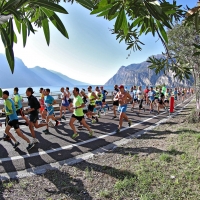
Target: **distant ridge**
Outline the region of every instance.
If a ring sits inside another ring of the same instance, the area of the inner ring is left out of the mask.
[[[91,85],[89,83],[85,83],[71,78],[59,72],[57,72],[53,70],[48,70],[59,76],[64,80],[65,80],[71,83],[76,86],[77,85]]]
[[[33,68],[29,68],[24,64],[22,60],[16,57],[15,58],[15,67],[14,74],[11,73],[9,66],[6,59],[5,55],[0,53],[0,88],[4,88],[23,87],[42,87],[46,86],[71,87],[78,85],[89,85],[89,84],[78,81],[68,77],[58,72],[48,70],[48,69],[37,66]]]

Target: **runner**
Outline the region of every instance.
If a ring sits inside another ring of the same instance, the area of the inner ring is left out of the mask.
[[[93,136],[93,132],[87,124],[84,118],[83,107],[84,109],[85,105],[82,99],[79,95],[79,88],[75,87],[73,91],[74,98],[73,105],[73,113],[71,118],[69,124],[74,133],[72,136],[73,139],[77,138],[79,135],[76,130],[75,125],[74,127],[74,123],[77,119],[85,128],[87,128],[89,132],[89,137],[92,137]]]
[[[167,89],[164,95],[165,95],[165,101],[164,99],[165,106],[166,111],[167,110],[169,106],[170,99],[171,95],[168,87]]]
[[[108,94],[109,93],[105,90],[104,89],[102,85],[100,88],[103,95],[102,104],[103,102],[103,109],[105,113],[106,111],[105,110],[105,106],[108,110],[108,112],[110,108],[109,107],[107,103],[106,102],[106,97]]]
[[[154,110],[153,109],[153,104],[155,100],[155,97],[156,93],[153,89],[153,87],[151,87],[149,93],[148,94],[148,98],[150,102],[150,112],[151,114]]]
[[[10,132],[10,128],[11,130],[12,126],[15,130],[18,136],[25,140],[28,144],[28,147],[25,149],[29,150],[34,147],[34,143],[31,143],[29,139],[22,133],[19,127],[18,119],[14,102],[9,97],[9,93],[8,91],[4,91],[3,93],[4,105],[5,111],[7,116],[9,116],[9,121],[7,125],[6,126],[5,133],[16,143],[13,146],[15,150],[20,144]]]
[[[24,125],[28,126],[29,125],[29,121],[27,117],[25,115],[23,111],[22,103],[23,99],[19,94],[18,92],[19,90],[16,86],[14,89],[14,101],[16,109],[16,111],[17,115],[22,117],[26,122],[25,123],[19,122],[17,123],[20,125]]]
[[[66,120],[65,113],[66,115],[66,109],[70,110],[69,109],[69,104],[68,100],[69,98],[69,94],[68,94],[65,92],[63,86],[60,90],[62,94],[61,95],[61,99],[62,101],[60,109],[60,118],[64,120]],[[64,114],[63,116],[63,112],[64,110]]]
[[[144,97],[146,98],[144,98],[146,102],[146,105],[150,104],[149,103],[148,94],[150,90],[149,89],[147,85],[146,88],[144,91]]]
[[[119,101],[119,105],[118,110],[120,112],[119,121],[119,125],[117,131],[116,129],[116,133],[119,133],[122,126],[123,120],[124,118],[128,123],[129,127],[130,127],[132,122],[128,118],[126,114],[127,107],[127,103],[132,101],[132,98],[129,93],[124,90],[124,86],[122,85],[121,84],[119,88],[120,90],[116,95],[114,99],[114,101]]]
[[[119,106],[119,101],[117,100],[113,100],[113,107],[114,117],[111,119],[113,119],[117,118],[116,111],[116,106]],[[114,88],[113,96],[114,98],[119,91],[118,86],[118,85],[115,85]]]
[[[67,99],[70,105],[68,106],[71,107],[73,106],[73,102],[71,98],[69,97],[71,97],[71,93],[69,91],[69,87],[66,87],[66,89]]]
[[[157,112],[158,115],[160,113],[160,109],[163,108],[165,109],[166,105],[165,106],[164,100],[165,96],[163,92],[162,93],[162,88],[160,88],[159,91],[158,95],[157,110],[158,114]]]
[[[178,99],[178,91],[176,87],[173,93],[174,95],[174,100],[177,101]]]
[[[138,102],[137,95],[137,87],[135,86],[133,86],[133,89],[131,94],[130,95],[133,99],[131,111],[132,110],[133,112],[135,104]]]
[[[154,102],[157,106],[159,95],[159,88],[157,87],[155,89],[156,95],[155,96],[155,100]]]
[[[41,95],[40,96],[39,103],[40,101],[40,108],[39,110],[41,117],[44,110],[45,110],[44,97],[45,90],[42,88],[41,87],[39,91]],[[42,118],[41,122],[39,123],[45,123],[45,119]]]
[[[137,91],[136,94],[138,100],[139,108],[139,112],[137,114],[139,115],[141,109],[143,109],[145,113],[145,109],[143,106],[143,100],[145,97],[143,93],[142,94],[142,90],[141,86],[139,86]]]
[[[34,93],[32,88],[27,88],[26,93],[26,94],[28,98],[28,104],[29,108],[27,110],[29,114],[29,122],[30,120],[29,127],[30,131],[33,138],[33,143],[37,143],[39,142],[36,138],[35,134],[34,127],[37,128],[39,128],[47,125],[47,123],[44,123],[38,124],[39,117],[39,113],[38,111],[40,107],[40,103],[39,102],[35,96],[33,96],[33,92]]]
[[[97,97],[95,104],[96,104],[95,107],[95,111],[97,107],[99,107],[98,114],[99,119],[101,117],[100,114],[102,109],[103,103],[102,104],[103,96],[103,95],[100,90],[98,86],[97,86],[95,90],[95,93]]]
[[[88,117],[91,118],[92,118],[92,123],[98,122],[98,118],[97,117],[93,117],[97,114],[95,113],[94,112],[95,106],[95,102],[97,98],[96,94],[94,93],[96,92],[92,92],[92,86],[89,86],[88,89],[88,97],[90,102],[88,108]]]
[[[46,113],[47,129],[43,131],[45,134],[49,134],[50,133],[49,130],[49,125],[52,126],[53,126],[53,123],[49,120],[51,119],[55,121],[56,123],[55,127],[56,126],[60,125],[59,124],[58,119],[60,119],[60,117],[55,117],[54,114],[54,110],[53,105],[57,103],[56,102],[52,96],[50,96],[50,89],[48,88],[46,89],[45,90],[45,95],[44,100],[46,108],[47,111],[45,111]]]

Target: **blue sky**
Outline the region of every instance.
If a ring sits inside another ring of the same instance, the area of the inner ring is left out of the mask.
[[[122,65],[126,66],[133,63],[138,63],[146,60],[149,56],[161,53],[164,49],[157,37],[153,37],[149,34],[141,37],[141,41],[146,44],[143,47],[142,51],[132,52],[130,57],[126,59],[130,51],[126,51],[126,46],[123,42],[120,44],[116,41],[115,36],[110,33],[109,28],[112,28],[114,23],[113,21],[110,22],[90,14],[88,10],[75,3],[72,5],[68,3],[64,3],[62,4],[70,14],[68,15],[60,15],[61,18],[69,34],[69,40],[63,37],[52,25],[50,26],[51,32],[51,42],[49,48],[47,45],[41,28],[35,35],[32,35],[28,38],[26,47],[23,49],[21,36],[18,36],[18,44],[14,45],[15,56],[21,58],[27,67],[31,68],[37,66],[43,67],[49,69],[58,71],[70,77],[84,82],[88,82],[95,85],[100,84],[104,84],[107,80],[113,76]],[[187,5],[191,7],[196,5],[197,0],[177,0],[178,4]],[[0,53],[4,53],[4,48],[1,42],[0,45]]]

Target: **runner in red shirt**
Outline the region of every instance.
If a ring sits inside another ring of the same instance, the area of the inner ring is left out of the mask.
[[[149,102],[148,95],[149,91],[150,91],[147,85],[146,88],[144,91],[144,92],[145,99],[147,106]]]

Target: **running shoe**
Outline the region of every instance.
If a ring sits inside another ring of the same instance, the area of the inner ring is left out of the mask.
[[[117,117],[118,116],[114,116],[113,118],[112,116],[112,119],[116,119]]]
[[[93,137],[93,135],[94,131],[90,131],[89,133],[89,137]]]
[[[107,109],[108,109],[109,112],[110,108],[109,105]]]
[[[66,120],[66,117],[63,115],[61,118],[61,119]]]
[[[129,127],[130,127],[132,123],[132,121],[130,119],[128,123]]]
[[[120,133],[120,129],[119,128],[114,132],[119,133]]]
[[[144,109],[143,107],[144,113],[146,111],[145,107]]]
[[[15,149],[21,144],[18,142],[16,142],[13,147]]]
[[[34,144],[39,143],[39,140],[37,138],[33,138],[32,143]]]
[[[45,123],[47,122],[45,120],[41,120],[40,123],[40,124]]]
[[[74,133],[72,136],[72,139],[76,139],[79,135],[78,133]]]
[[[12,139],[7,135],[5,135],[2,139],[5,141],[10,141]]]
[[[98,117],[101,118],[100,111],[98,113]]]
[[[45,135],[50,134],[49,130],[47,129],[45,130],[43,130],[43,133],[47,134]]]
[[[132,106],[131,111],[134,111],[134,108]]]
[[[50,122],[49,120],[48,124],[50,127],[54,127],[54,125],[51,120]]]
[[[56,122],[55,126],[57,126],[61,123],[60,122],[56,120]]]
[[[32,149],[35,145],[34,143],[30,143],[26,149],[28,150]]]

